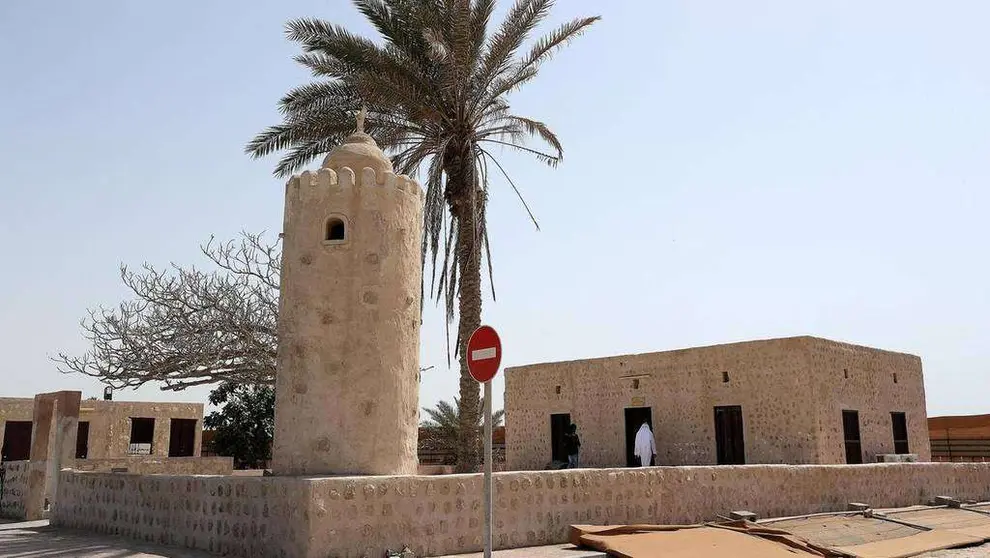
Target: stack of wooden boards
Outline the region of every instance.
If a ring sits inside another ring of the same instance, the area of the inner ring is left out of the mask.
[[[641,525],[607,526],[576,525],[571,527],[570,542],[577,546],[601,551],[617,558],[704,558],[708,557],[763,558],[796,558],[803,556],[858,558],[904,558],[938,550],[990,543],[990,504],[977,504],[963,507],[919,506],[894,510],[871,510],[768,520],[757,523],[737,521],[680,526]]]

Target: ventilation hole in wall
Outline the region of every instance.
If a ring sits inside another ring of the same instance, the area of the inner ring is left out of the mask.
[[[326,226],[326,240],[335,241],[342,241],[346,239],[346,228],[342,219],[334,217],[329,219]]]
[[[897,373],[893,373],[893,381],[896,385],[898,382],[898,380]]]
[[[844,378],[847,379],[849,378],[849,374],[848,369],[844,369]]]
[[[634,379],[633,382],[633,389],[634,389],[638,390],[640,387],[640,380],[638,379]]]
[[[555,388],[555,392],[556,394],[560,394],[561,392],[561,386],[559,385],[558,384]]]
[[[727,371],[723,371],[722,374],[722,379],[723,383],[728,383],[729,381],[729,374]]]

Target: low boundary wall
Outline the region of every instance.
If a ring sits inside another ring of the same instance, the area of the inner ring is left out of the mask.
[[[233,471],[233,461],[231,457],[175,457],[171,458],[147,456],[136,457],[76,460],[71,468],[76,471],[97,472],[110,472],[114,469],[127,469],[126,473],[143,474],[194,475],[231,475]]]
[[[85,529],[147,541],[195,548],[233,556],[294,558],[382,556],[385,549],[400,550],[406,545],[420,557],[481,550],[482,475],[324,478],[280,477],[187,477],[73,472],[63,471],[52,516],[53,525]],[[902,463],[859,465],[769,465],[624,469],[589,469],[495,474],[494,542],[497,549],[566,542],[570,524],[612,524],[635,523],[682,524],[711,520],[731,510],[745,509],[766,517],[844,510],[847,502],[864,502],[880,508],[921,504],[938,495],[990,501],[990,463]]]
[[[28,469],[31,462],[26,461],[14,461],[2,463],[3,470],[0,474],[2,478],[2,490],[0,490],[0,518],[15,519],[25,519],[25,500],[27,496],[28,484]]]

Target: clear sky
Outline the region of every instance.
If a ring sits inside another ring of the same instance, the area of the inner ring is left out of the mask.
[[[502,331],[506,365],[659,350],[759,338],[808,334],[918,354],[924,361],[929,414],[990,412],[990,259],[987,254],[990,159],[989,3],[982,1],[618,1],[568,0],[557,3],[554,20],[599,13],[605,19],[546,66],[541,78],[511,99],[516,112],[544,120],[557,131],[566,147],[564,163],[556,171],[510,154],[504,159],[539,217],[543,231],[536,232],[506,186],[496,182],[490,213],[499,301],[487,301],[484,319]],[[0,277],[0,397],[72,388],[97,396],[101,386],[89,378],[59,375],[48,358],[59,350],[84,351],[78,323],[88,306],[116,304],[124,294],[117,265],[200,263],[197,246],[212,235],[229,239],[242,230],[280,232],[283,184],[271,176],[274,159],[254,161],[243,154],[243,146],[259,129],[277,122],[277,98],[309,77],[290,60],[298,50],[282,36],[286,19],[315,15],[370,34],[351,4],[342,0],[171,2],[34,0],[0,3],[0,233],[5,240]],[[446,366],[443,320],[433,309],[424,317],[422,363],[437,367],[423,376],[422,405],[456,393],[456,372]],[[147,386],[120,399],[204,400],[207,389],[175,394]]]

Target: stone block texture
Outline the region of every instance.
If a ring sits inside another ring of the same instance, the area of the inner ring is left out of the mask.
[[[150,455],[168,458],[172,419],[196,420],[195,439],[193,446],[194,456],[201,456],[204,405],[200,403],[150,402],[139,402],[83,400],[81,405],[79,422],[89,422],[89,431],[88,458],[95,459],[120,458],[127,455],[130,439],[132,418],[154,418],[154,436]]]
[[[0,397],[0,444],[4,438],[6,422],[11,421],[32,421],[34,402],[33,398],[18,398]]]
[[[171,423],[172,419],[196,420],[194,456],[201,455],[202,424],[204,407],[202,403],[175,403],[81,400],[78,422],[89,422],[88,458],[101,459],[127,457],[131,428],[130,418],[153,418],[155,422],[152,456],[168,457]],[[0,398],[0,441],[7,421],[33,421],[34,398]]]
[[[440,477],[189,477],[91,473],[64,471],[52,517],[53,525],[86,529],[140,540],[195,548],[238,557],[347,558],[376,557],[407,546],[421,557],[481,551],[482,475],[452,475]],[[570,524],[687,524],[712,520],[733,510],[746,509],[763,518],[845,510],[848,502],[867,502],[876,508],[915,505],[939,495],[978,500],[990,500],[990,463],[910,463],[906,464],[696,466],[497,473],[494,480],[494,544],[499,549],[566,542]]]
[[[29,461],[13,461],[0,464],[3,469],[3,476],[2,489],[0,489],[0,518],[15,519],[21,520],[25,518],[25,501],[27,496]]]
[[[10,492],[1,495],[0,512],[22,519],[33,520],[45,517],[58,492],[59,471],[65,468],[105,471],[120,468],[146,473],[201,474],[231,474],[233,461],[228,457],[202,460],[198,457],[168,458],[172,419],[195,420],[193,455],[200,456],[203,404],[126,402],[82,400],[79,391],[63,391],[37,395],[33,398],[0,398],[0,432],[10,420],[31,422],[29,459],[12,464]],[[153,438],[151,455],[128,455],[132,418],[154,418]],[[88,432],[86,442],[76,446],[80,432]],[[87,447],[86,458],[77,458],[80,447]],[[80,423],[89,423],[86,431],[80,429]]]
[[[654,353],[525,366],[507,369],[505,394],[507,467],[512,470],[540,470],[551,461],[551,414],[568,413],[580,431],[582,466],[599,467],[627,466],[625,408],[650,407],[660,465],[704,465],[717,463],[714,410],[716,406],[742,406],[745,462],[753,464],[846,464],[842,410],[857,410],[859,415],[863,461],[872,462],[878,454],[895,453],[891,412],[905,412],[910,451],[926,462],[930,456],[921,360],[916,356],[809,337],[799,337],[737,343]]]
[[[43,518],[57,491],[58,473],[64,467],[71,467],[73,463],[73,450],[75,446],[77,425],[79,414],[81,393],[76,391],[64,391],[52,393],[35,395],[34,402],[32,435],[26,497],[24,498],[25,520],[37,520]]]
[[[164,457],[131,456],[133,457],[97,459],[77,460],[72,468],[77,471],[100,472],[112,472],[116,470],[127,469],[123,472],[137,474],[202,475],[231,475],[233,471],[233,461],[231,457],[178,457],[170,458]]]
[[[418,392],[421,286],[422,190],[411,178],[395,175],[389,162],[368,137],[357,134],[332,152],[318,172],[305,172],[287,182],[285,202],[276,397],[276,423],[272,469],[279,475],[350,474],[416,474],[417,462]]]

